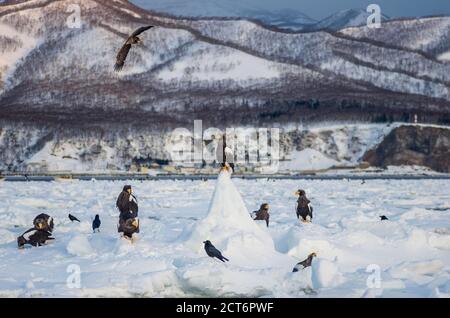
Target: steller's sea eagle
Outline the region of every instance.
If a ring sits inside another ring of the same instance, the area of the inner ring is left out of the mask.
[[[130,50],[132,46],[132,45],[139,44],[143,43],[142,39],[138,37],[138,35],[149,29],[155,27],[153,26],[143,26],[145,27],[141,27],[134,31],[131,35],[127,40],[118,53],[116,58],[116,62],[114,68],[116,72],[117,72],[121,71],[125,63],[125,61]]]

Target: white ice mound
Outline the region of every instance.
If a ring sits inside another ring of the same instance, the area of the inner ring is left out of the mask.
[[[268,266],[273,266],[274,262],[287,261],[284,256],[275,251],[274,243],[268,232],[260,227],[251,217],[239,192],[232,181],[230,173],[226,171],[222,171],[219,175],[214,193],[211,200],[207,216],[196,224],[187,239],[187,246],[197,252],[204,253],[203,248],[203,241],[209,240],[222,252],[224,256],[230,259],[230,264],[244,266],[249,266],[252,268],[264,268]]]
[[[81,235],[77,235],[70,240],[67,246],[67,252],[75,256],[87,256],[92,254],[95,252],[88,240],[85,236]]]
[[[334,287],[338,285],[343,282],[343,276],[340,272],[337,266],[337,263],[324,259],[314,259],[312,263],[312,278],[311,276],[313,286],[315,289],[320,288]]]

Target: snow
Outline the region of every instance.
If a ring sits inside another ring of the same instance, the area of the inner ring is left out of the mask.
[[[124,8],[120,8],[120,10],[133,16],[134,17],[139,19],[142,18],[140,15],[130,10]]]
[[[342,283],[343,277],[338,268],[335,262],[330,261],[325,259],[319,260],[314,259],[311,266],[312,268],[312,284],[315,289],[327,287],[333,287]]]
[[[259,224],[253,221],[238,190],[236,188],[230,177],[230,173],[226,171],[222,171],[218,178],[216,187],[212,198],[207,216],[195,225],[187,241],[188,246],[196,247],[197,251],[202,246],[202,242],[206,240],[211,240],[213,244],[220,250],[222,250],[227,258],[233,259],[233,264],[238,264],[244,266],[255,266],[255,264],[262,264],[264,268],[281,256],[276,253],[272,239],[266,230],[261,228]]]
[[[28,54],[31,50],[35,48],[40,39],[35,36],[31,36],[27,34],[21,33],[14,28],[0,22],[0,34],[14,40],[19,41],[19,46],[13,50],[8,50],[8,49],[0,51],[0,70],[4,67],[6,68],[7,72],[0,77],[0,83],[1,80],[6,81],[8,77],[12,74],[17,66],[17,63]]]
[[[330,158],[329,158],[322,153],[314,149],[308,148],[301,151],[293,151],[290,155],[293,159],[286,161],[282,161],[280,164],[280,170],[283,171],[295,170],[299,171],[306,170],[318,170],[327,169],[339,165],[339,162]]]
[[[278,297],[447,297],[450,293],[450,210],[448,200],[449,180],[368,180],[362,185],[360,181],[249,180],[232,178],[222,175],[219,179],[207,181],[100,181],[30,182],[26,183],[2,182],[0,188],[0,296],[5,297],[197,297],[201,296]],[[124,184],[132,184],[140,204],[141,231],[135,244],[120,238],[116,227],[118,215],[114,201]],[[32,219],[39,213],[47,213],[55,219],[54,240],[47,246],[18,250],[16,238],[32,226]],[[296,198],[292,193],[300,187],[304,188],[315,209],[313,224],[304,224],[297,221],[294,210]],[[257,209],[262,202],[270,203],[271,223],[268,229],[263,222],[252,222],[247,213]],[[231,260],[224,264],[207,256],[200,241],[208,239]],[[69,265],[79,265],[81,272],[81,289],[66,286]],[[381,288],[368,289],[369,266],[376,264],[380,268]],[[296,273],[291,272],[296,263],[305,259],[312,252],[318,253],[311,266]],[[96,213],[103,222],[99,233],[92,233],[90,226]],[[82,221],[72,223],[67,217],[68,212],[76,216]],[[390,221],[380,221],[378,215],[386,215]]]
[[[179,59],[168,68],[163,69],[159,74],[160,80],[169,81],[175,79],[179,80],[188,78],[192,80],[210,81],[215,80],[233,79],[237,81],[242,80],[279,78],[280,72],[277,68],[284,64],[278,63],[274,63],[261,58],[256,57],[246,53],[225,47],[219,49],[215,46],[202,44],[197,46],[195,50]]]
[[[448,52],[446,52],[441,54],[436,58],[440,61],[444,61],[442,62],[449,61],[450,61],[450,51]]]
[[[88,240],[85,236],[81,235],[77,235],[68,242],[67,249],[68,253],[69,253],[75,256],[86,256],[94,253],[94,251]]]
[[[11,161],[20,161],[22,165],[21,169],[29,171],[76,172],[94,171],[105,172],[120,169],[125,171],[130,157],[146,157],[149,153],[152,157],[165,159],[168,134],[148,134],[143,137],[134,133],[128,136],[113,135],[109,138],[115,141],[111,143],[105,140],[98,140],[96,136],[84,136],[75,138],[59,137],[47,142],[43,147],[35,144],[40,140],[39,136],[42,132],[34,130],[31,139],[29,128],[13,132],[20,137],[18,142],[25,148],[33,148],[22,159],[13,153],[8,154]],[[302,134],[298,143],[292,138],[285,143],[286,147],[282,147],[280,171],[295,171],[317,169],[324,169],[334,166],[341,166],[356,165],[367,150],[372,148],[382,141],[389,132],[401,124],[371,124],[326,123],[301,127],[294,125],[284,125],[281,132],[286,138],[293,134]],[[1,138],[6,135],[6,131],[0,135],[0,144],[7,143]],[[8,161],[5,161],[3,169],[7,169]],[[237,130],[246,127],[236,127]],[[416,171],[420,173],[424,171]]]

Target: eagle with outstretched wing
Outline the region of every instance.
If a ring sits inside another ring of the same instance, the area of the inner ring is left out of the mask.
[[[143,26],[145,27],[141,27],[134,31],[131,35],[127,40],[118,53],[116,58],[116,62],[114,68],[116,72],[118,72],[122,70],[125,63],[125,61],[130,50],[132,46],[132,45],[141,44],[143,43],[142,39],[137,35],[139,35],[145,31],[150,29],[154,27],[155,26]]]

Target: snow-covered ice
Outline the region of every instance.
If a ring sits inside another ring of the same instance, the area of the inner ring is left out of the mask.
[[[450,180],[369,180],[364,184],[357,180],[247,180],[221,177],[217,180],[201,181],[108,181],[0,182],[0,297],[178,297],[189,296],[310,297],[448,297],[450,293]],[[124,184],[132,184],[139,201],[140,232],[135,243],[119,238],[116,225],[118,216],[114,201]],[[16,237],[32,226],[32,219],[44,211],[55,218],[54,240],[47,246],[17,250]],[[294,210],[296,199],[293,193],[299,188],[304,188],[314,207],[313,224],[298,223]],[[256,210],[264,202],[270,203],[271,223],[268,229],[263,221],[253,222],[246,213]],[[231,261],[225,264],[207,256],[200,241],[210,239]],[[311,267],[292,274],[292,268],[312,252],[318,253]],[[66,284],[71,275],[71,265],[80,266],[80,289]],[[374,274],[373,269],[379,268],[380,288],[369,288],[368,282]],[[96,213],[103,220],[99,233],[92,233],[91,223]],[[67,217],[69,212],[82,221],[72,223]],[[386,215],[390,221],[380,221],[378,215]]]

